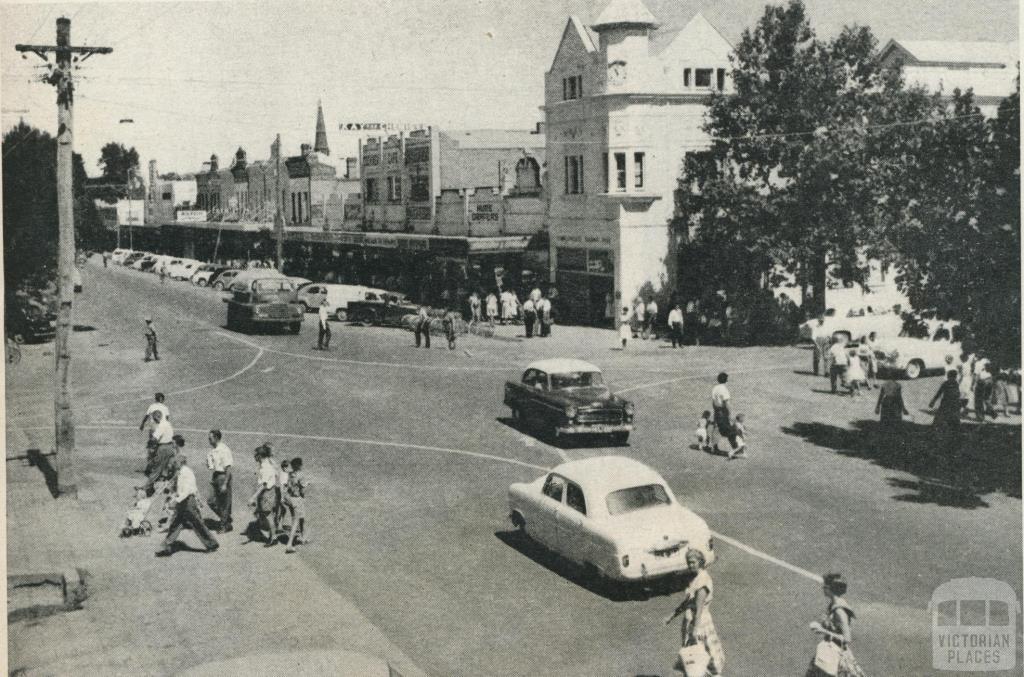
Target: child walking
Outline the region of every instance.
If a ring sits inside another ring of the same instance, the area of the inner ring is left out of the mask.
[[[730,458],[746,458],[746,446],[745,439],[746,435],[745,420],[745,415],[741,413],[736,415],[733,425],[738,445],[738,448]]]
[[[711,419],[711,411],[705,410],[699,420],[695,433],[700,450],[707,452],[710,451],[709,441],[710,437],[709,428],[712,424]]]
[[[285,553],[293,553],[297,535],[301,533],[303,543],[309,543],[309,533],[306,523],[306,514],[304,501],[306,488],[308,484],[302,473],[303,461],[299,456],[291,460],[291,474],[286,489],[286,504],[291,514],[291,529]]]

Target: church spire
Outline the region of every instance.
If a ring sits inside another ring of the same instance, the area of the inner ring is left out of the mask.
[[[314,151],[329,156],[330,154],[327,138],[322,106],[322,102],[318,100],[318,108],[316,128],[314,147]]]

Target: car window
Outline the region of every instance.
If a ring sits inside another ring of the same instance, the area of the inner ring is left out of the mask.
[[[651,484],[615,491],[609,494],[606,500],[609,515],[618,515],[660,505],[670,505],[670,500],[664,487],[659,484]]]
[[[948,329],[944,327],[937,329],[932,341],[950,341],[950,333]]]
[[[377,301],[378,299],[377,295],[375,293],[371,292],[366,292],[365,296],[365,300],[370,301]]]
[[[552,474],[548,476],[542,491],[544,495],[561,504],[563,495],[565,491],[565,480],[557,475]]]
[[[551,382],[552,388],[556,390],[560,389],[593,386],[597,386],[602,384],[602,375],[598,372],[577,371],[555,374],[551,374]]]
[[[566,501],[567,505],[585,515],[587,514],[586,508],[586,504],[582,489],[576,484],[569,482],[566,488]]]

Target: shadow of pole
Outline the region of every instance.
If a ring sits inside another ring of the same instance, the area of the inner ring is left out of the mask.
[[[43,475],[48,489],[54,499],[60,497],[57,472],[48,458],[56,455],[53,453],[44,454],[38,449],[28,449],[25,455],[30,465],[38,468]]]

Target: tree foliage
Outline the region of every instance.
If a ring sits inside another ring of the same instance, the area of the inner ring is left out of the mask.
[[[756,26],[745,31],[732,59],[734,92],[713,94],[704,126],[711,138],[709,150],[686,157],[677,193],[677,227],[686,242],[680,262],[681,288],[725,289],[731,297],[753,294],[775,282],[771,274],[782,271],[813,292],[804,304],[813,314],[823,310],[826,279],[865,284],[873,260],[902,270],[897,282],[923,315],[958,320],[988,350],[1019,354],[1019,118],[1017,94],[1003,103],[998,119],[985,121],[968,93],[954,92],[951,100],[904,84],[900,71],[879,66],[876,40],[866,27],[847,27],[828,42],[815,37],[800,0],[791,0],[787,6],[768,6]]]
[[[101,170],[100,186],[95,190],[95,196],[111,202],[127,196],[128,186],[137,175],[139,168],[139,154],[134,147],[128,148],[121,144],[114,142],[109,142],[102,147],[98,165]]]
[[[38,286],[55,277],[58,236],[58,222],[56,176],[57,141],[47,133],[22,122],[5,133],[2,144],[4,250],[5,282],[9,291],[25,284]],[[81,155],[73,154],[73,187],[76,242],[81,248],[95,246],[105,234],[95,207],[85,192],[86,174]]]

